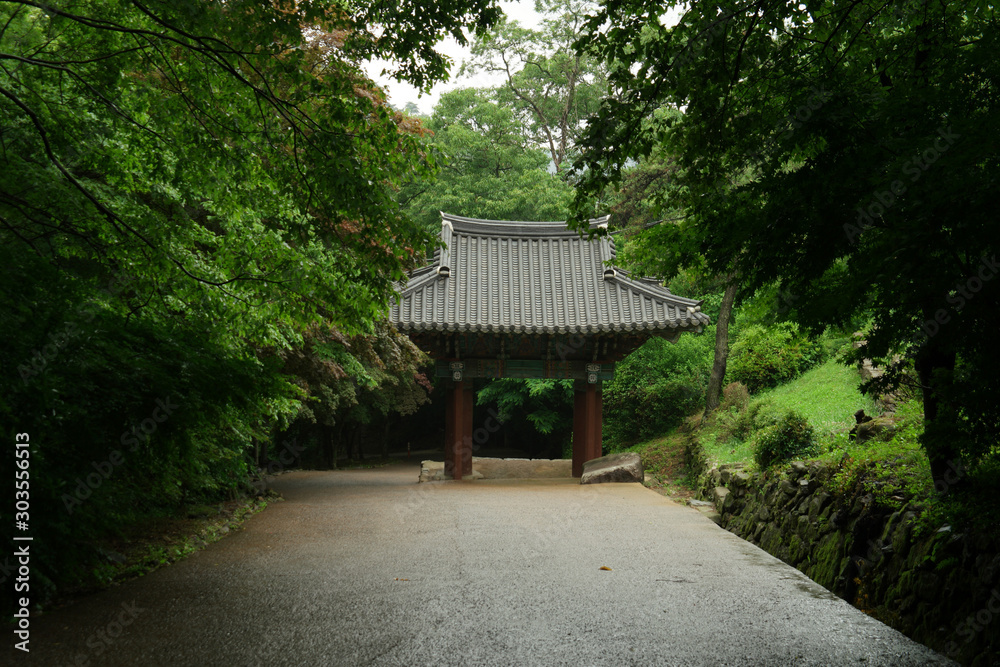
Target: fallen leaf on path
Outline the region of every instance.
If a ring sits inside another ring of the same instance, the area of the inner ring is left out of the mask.
[[[605,571],[612,571],[612,568],[611,568],[607,566],[602,566],[598,569]]]
[[[409,581],[409,579],[403,578],[397,578],[399,577],[395,578],[395,581]]]

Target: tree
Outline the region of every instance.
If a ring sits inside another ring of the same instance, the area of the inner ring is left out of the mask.
[[[129,271],[135,304],[148,311],[184,312],[236,341],[278,342],[296,340],[296,321],[314,321],[321,307],[343,327],[363,327],[382,311],[414,248],[425,241],[422,230],[400,214],[393,195],[394,184],[429,169],[418,142],[354,63],[359,54],[391,55],[408,46],[400,71],[420,83],[442,74],[440,58],[413,41],[433,42],[436,34],[460,29],[464,13],[486,5],[478,0],[453,5],[455,15],[402,16],[384,8],[361,6],[353,17],[336,3],[312,3],[294,11],[248,3],[162,2],[146,4],[123,0],[37,6],[23,1],[0,4],[4,26],[0,102],[4,109],[0,211],[7,238],[83,278]],[[378,38],[367,39],[373,18],[399,21]]]
[[[524,28],[515,21],[500,20],[492,32],[482,34],[472,45],[472,59],[463,65],[462,72],[484,71],[501,75],[505,82],[498,90],[501,104],[510,107],[517,114],[534,145],[546,148],[556,173],[562,173],[567,160],[572,157],[586,118],[596,110],[605,91],[605,72],[598,61],[572,48],[585,19],[590,3],[577,0],[535,0],[536,11],[545,15],[539,30]]]
[[[247,483],[250,445],[296,415],[309,394],[279,371],[281,353],[310,344],[310,333],[333,326],[346,337],[375,332],[397,281],[429,236],[401,212],[395,197],[400,183],[434,169],[420,141],[420,125],[393,111],[360,69],[362,59],[376,55],[393,61],[398,74],[423,87],[444,75],[447,60],[433,49],[441,36],[488,25],[499,13],[492,0],[455,0],[418,14],[392,4],[324,2],[288,3],[188,0],[77,0],[70,2],[0,2],[0,368],[0,432],[12,443],[16,432],[31,433],[31,492],[40,596],[95,570],[93,541],[153,511],[239,491]],[[1,456],[13,468],[13,447]]]
[[[661,157],[655,150],[648,158],[641,159],[636,166],[624,171],[622,184],[612,196],[613,205],[610,210],[617,226],[622,228],[626,239],[620,256],[623,264],[634,267],[643,275],[653,275],[668,279],[685,267],[697,273],[704,273],[704,258],[698,253],[697,238],[689,224],[685,224],[683,209],[677,208],[683,197],[673,179],[677,168],[673,159]],[[719,312],[715,322],[715,347],[711,372],[706,389],[705,413],[709,414],[719,407],[723,381],[725,377],[729,350],[729,326],[737,292],[737,281],[731,276],[723,276],[724,290]]]
[[[547,169],[548,159],[545,152],[532,145],[528,132],[510,107],[500,104],[492,90],[465,88],[443,94],[425,126],[433,135],[426,140],[430,149],[440,154],[441,170],[433,181],[422,179],[402,188],[400,199],[407,214],[435,233],[440,227],[440,211],[456,212],[469,217],[538,221],[566,219],[572,192],[570,187]]]
[[[322,462],[333,468],[342,449],[352,458],[362,458],[360,438],[371,424],[381,423],[383,443],[394,415],[407,416],[429,401],[430,382],[420,369],[430,361],[409,339],[384,322],[378,322],[373,333],[346,337],[332,326],[316,327],[308,332],[305,345],[276,353],[282,362],[282,371],[302,392],[301,406],[294,418],[297,427],[308,423],[314,427]]]
[[[584,155],[574,166],[582,178],[578,199],[581,219],[588,200],[619,176],[623,164],[665,144],[677,157],[684,205],[709,266],[722,273],[735,268],[742,288],[751,290],[779,281],[798,298],[797,316],[814,328],[845,321],[859,312],[871,312],[872,324],[858,353],[891,368],[878,390],[898,379],[902,364],[891,364],[894,351],[913,359],[923,388],[925,416],[924,444],[938,489],[952,487],[962,459],[971,464],[994,451],[1000,420],[997,396],[1000,358],[987,333],[1000,326],[995,259],[1000,233],[996,223],[998,158],[991,141],[998,118],[995,81],[1000,37],[994,10],[986,3],[908,2],[721,3],[693,2],[674,28],[659,19],[676,3],[605,2],[588,23],[578,47],[611,63],[612,92],[588,126]],[[665,105],[685,110],[681,120],[659,120],[652,112]],[[734,187],[720,187],[733,172],[752,176]]]

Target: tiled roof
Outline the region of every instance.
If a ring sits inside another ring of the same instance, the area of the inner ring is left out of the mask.
[[[564,222],[518,222],[479,220],[442,213],[442,240],[446,246],[436,254],[431,264],[413,271],[389,317],[401,331],[477,331],[511,333],[589,333],[661,330],[664,334],[699,330],[711,320],[700,311],[700,301],[683,298],[649,280],[634,280],[623,270],[614,268],[615,249],[613,240],[607,235],[588,240],[568,228]],[[592,220],[591,227],[606,227],[608,217]]]

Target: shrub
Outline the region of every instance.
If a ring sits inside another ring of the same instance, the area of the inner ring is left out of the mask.
[[[661,380],[646,386],[634,386],[606,393],[604,402],[607,418],[604,425],[606,443],[610,449],[667,432],[682,422],[684,418],[703,405],[706,380],[704,375],[697,375],[681,380]]]
[[[749,392],[746,386],[739,382],[732,382],[724,387],[722,392],[723,396],[721,407],[726,410],[733,408],[741,412],[747,409],[749,402]]]
[[[712,344],[711,338],[684,336],[675,345],[658,338],[651,339],[617,365],[614,379],[604,385],[604,441],[609,450],[624,446],[636,441],[664,433],[677,426],[689,415],[703,406],[708,375],[711,364]]]
[[[814,449],[813,430],[807,420],[793,411],[788,411],[772,424],[763,426],[755,432],[751,441],[751,447],[755,461],[760,468],[765,468],[813,453]]]
[[[717,413],[720,424],[720,437],[725,439],[732,438],[742,441],[748,440],[757,429],[775,424],[777,420],[774,407],[770,401],[755,401],[748,403],[746,409],[740,410],[735,407],[731,407],[725,410],[721,410]]]
[[[770,327],[755,325],[748,326],[742,331],[729,356],[727,378],[731,381],[742,383],[752,393],[786,382],[823,359],[823,346],[799,331],[797,323],[783,322]]]

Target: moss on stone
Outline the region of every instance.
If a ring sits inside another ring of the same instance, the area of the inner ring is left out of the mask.
[[[835,532],[822,537],[812,555],[813,564],[811,577],[822,586],[832,589],[838,576],[841,562],[843,556],[842,549],[842,539]]]

